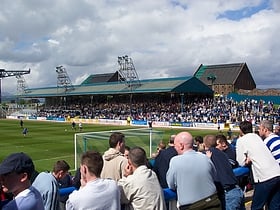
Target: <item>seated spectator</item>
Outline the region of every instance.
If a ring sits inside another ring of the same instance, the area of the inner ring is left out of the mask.
[[[121,203],[124,204],[126,209],[142,210],[149,209],[165,210],[166,208],[162,188],[161,188],[156,175],[152,170],[147,168],[147,159],[145,150],[139,147],[135,147],[130,150],[127,167],[125,169],[125,173],[123,178],[118,181],[121,193]]]
[[[75,191],[69,195],[69,198],[66,203],[66,210],[91,209],[120,210],[120,193],[117,184],[114,180],[109,179],[105,179],[99,178],[103,167],[103,159],[101,155],[97,152],[92,151],[88,151],[82,155],[81,160],[81,165],[80,169],[81,175],[81,186],[79,190]]]

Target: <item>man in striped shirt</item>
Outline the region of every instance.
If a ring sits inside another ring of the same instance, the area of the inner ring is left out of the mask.
[[[280,136],[279,136],[274,133],[273,132],[273,124],[271,121],[267,120],[264,120],[260,122],[259,129],[259,135],[263,138],[264,142],[271,152],[275,159],[279,164],[280,166]]]

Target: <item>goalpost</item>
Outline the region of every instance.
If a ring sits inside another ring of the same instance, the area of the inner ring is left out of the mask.
[[[110,135],[114,132],[122,132],[125,136],[126,145],[130,147],[139,146],[144,148],[148,156],[152,156],[153,151],[156,151],[157,146],[160,141],[163,140],[163,131],[156,130],[151,128],[139,128],[135,129],[114,130],[108,131],[91,132],[83,133],[76,133],[74,136],[75,170],[79,167],[81,154],[89,150],[99,151],[102,155],[109,147],[109,139]]]

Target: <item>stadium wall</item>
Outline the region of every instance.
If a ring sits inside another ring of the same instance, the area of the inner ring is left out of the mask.
[[[91,124],[116,125],[120,126],[121,125],[142,126],[149,126],[149,121],[141,120],[132,120],[129,124],[126,120],[122,120],[100,119],[88,119],[72,118],[68,118],[60,117],[62,118],[54,117],[45,117],[25,116],[21,115],[17,116],[12,115],[14,116],[8,116],[5,118],[10,119],[16,119],[33,120],[44,121],[63,122],[67,122],[72,123],[70,122],[75,121],[77,123],[82,122],[80,123]],[[178,128],[209,129],[218,129],[219,126],[221,130],[231,128],[232,130],[237,129],[238,129],[238,125],[234,124],[226,123],[217,124],[219,123],[207,123],[185,122],[175,122],[157,121],[153,121],[152,123],[152,127],[171,127]]]

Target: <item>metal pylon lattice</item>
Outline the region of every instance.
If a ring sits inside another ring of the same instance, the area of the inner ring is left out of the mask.
[[[69,91],[74,89],[74,86],[73,86],[69,76],[68,75],[65,67],[61,66],[57,66],[59,67],[56,67],[57,77],[57,87],[61,87],[65,88],[65,92]]]
[[[20,95],[24,95],[22,94],[29,92],[27,91],[28,87],[28,86],[25,79],[23,75],[19,74],[16,75],[17,83],[17,94]]]
[[[132,59],[126,55],[124,56],[119,56],[118,59],[118,63],[120,67],[119,72],[122,77],[126,83],[126,84],[129,88],[134,89],[140,86],[141,85],[140,81],[138,77],[138,75],[134,66]]]

